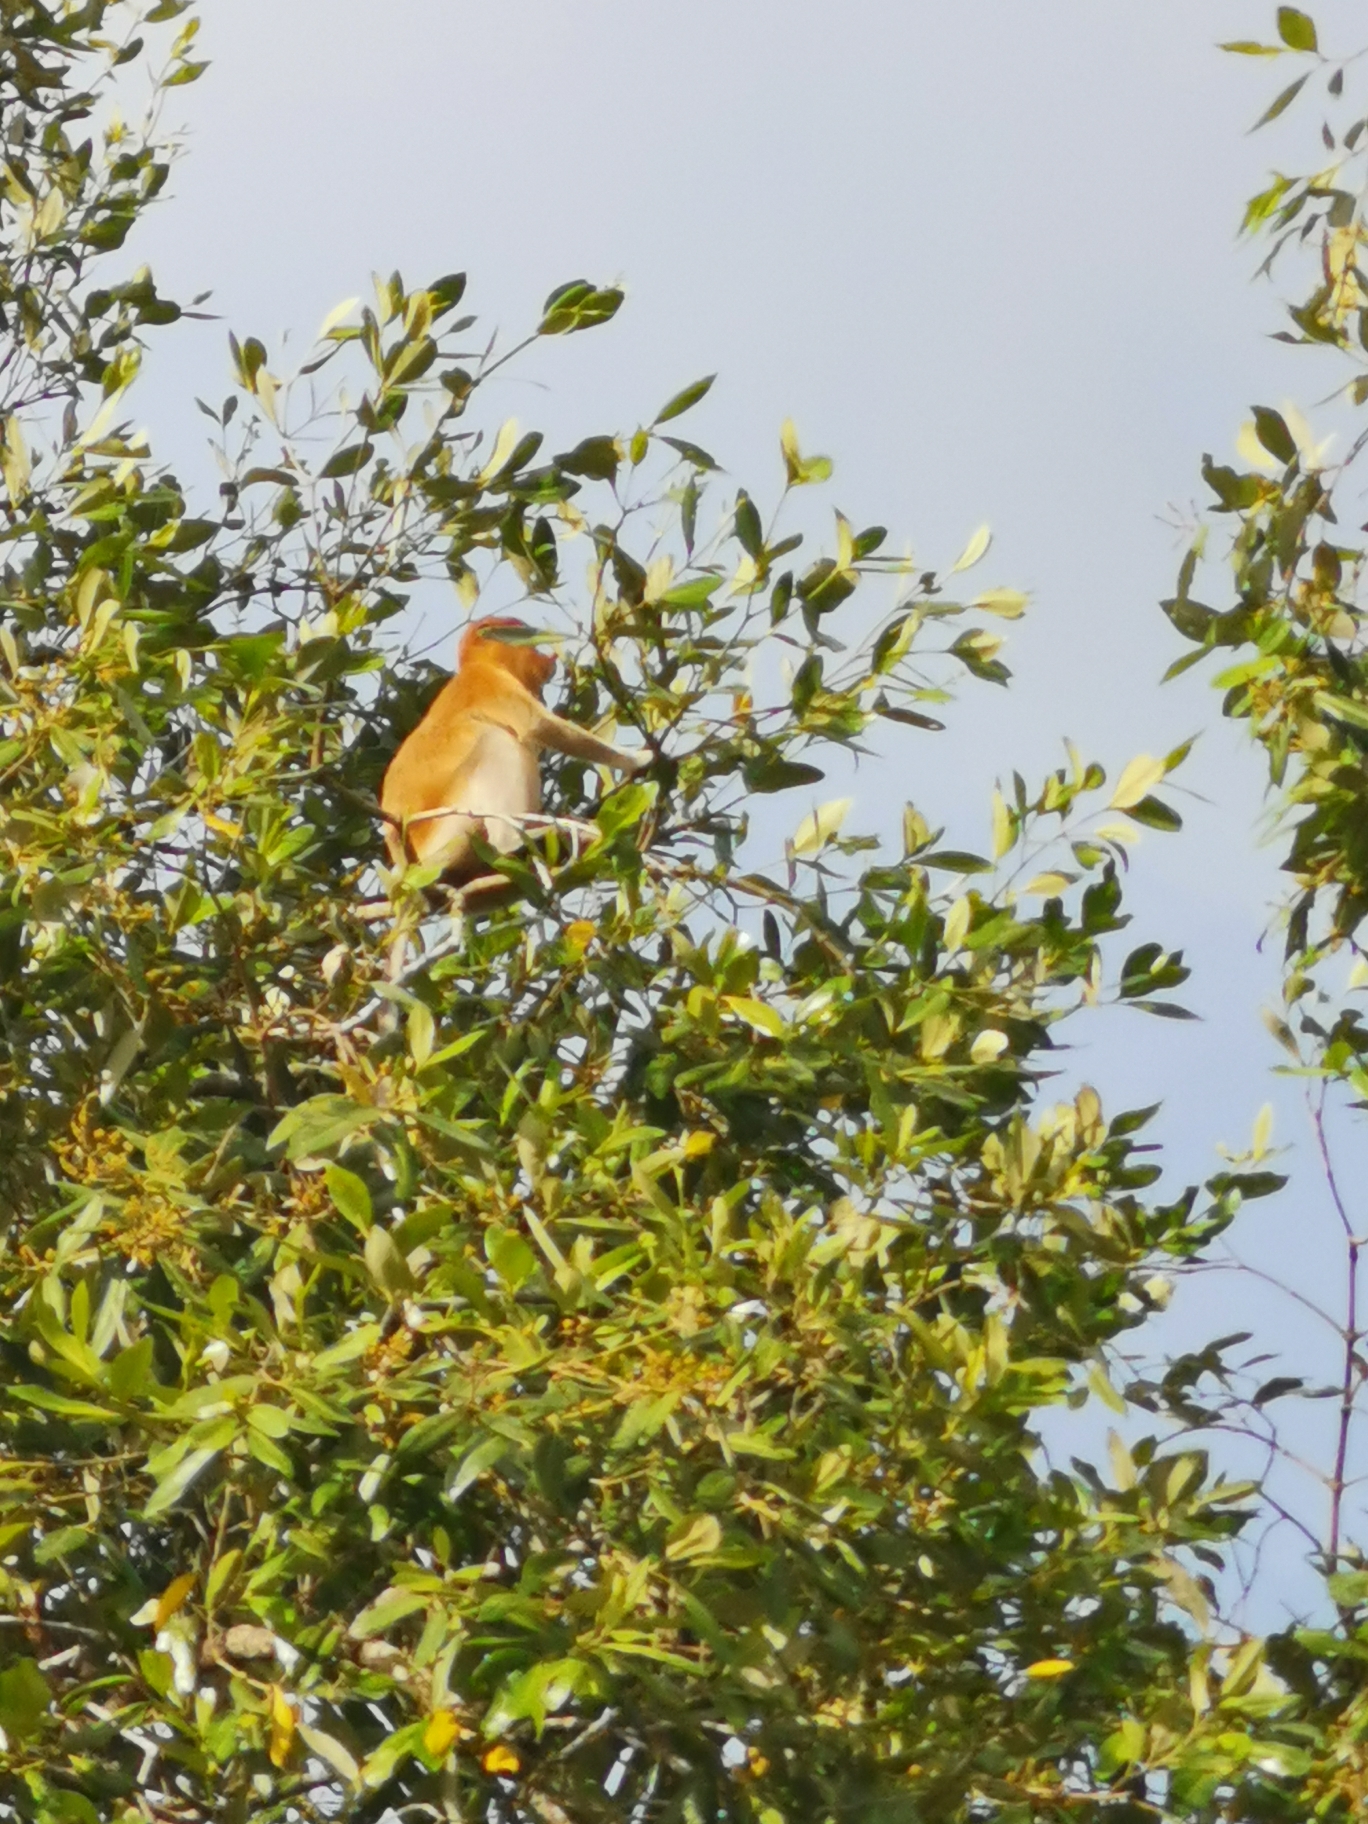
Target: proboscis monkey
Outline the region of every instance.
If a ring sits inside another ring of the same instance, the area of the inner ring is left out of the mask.
[[[524,841],[525,828],[500,816],[527,817],[539,812],[541,801],[539,753],[546,748],[628,773],[646,764],[650,755],[625,753],[543,707],[542,692],[555,670],[556,660],[527,641],[532,630],[515,618],[489,616],[471,623],[459,642],[457,670],[393,758],[381,786],[381,806],[391,820],[385,836],[393,863],[443,864],[443,880],[460,887],[485,872],[471,842],[476,835],[501,854],[513,853]],[[523,636],[520,644],[500,636]],[[447,809],[450,816],[424,816]]]

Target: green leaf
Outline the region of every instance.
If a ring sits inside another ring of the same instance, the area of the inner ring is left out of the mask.
[[[363,1234],[369,1229],[373,1221],[373,1212],[370,1192],[364,1181],[355,1174],[334,1163],[328,1163],[324,1175],[330,1198],[338,1212]]]
[[[536,1256],[528,1243],[514,1231],[493,1224],[485,1231],[484,1248],[487,1259],[510,1290],[517,1291],[537,1270],[538,1264]]]
[[[1314,53],[1318,51],[1317,31],[1313,20],[1309,15],[1292,6],[1280,6],[1277,11],[1277,27],[1279,35],[1285,45],[1294,50]]]
[[[559,287],[548,296],[537,334],[545,336],[574,333],[610,320],[616,313],[623,301],[624,293],[618,288],[596,289],[585,281],[574,281]]]
[[[402,1298],[415,1291],[415,1282],[403,1255],[399,1251],[390,1233],[378,1225],[370,1229],[366,1237],[364,1255],[367,1268],[378,1289],[393,1301]]]
[[[461,301],[467,286],[467,275],[462,272],[447,275],[433,282],[427,289],[433,303],[434,315],[446,314]]]
[[[36,1386],[16,1385],[8,1390],[27,1404],[72,1420],[105,1423],[118,1423],[119,1416],[117,1412],[90,1402],[61,1394],[53,1390]]]
[[[1317,691],[1312,700],[1314,706],[1319,713],[1330,718],[1361,729],[1368,729],[1368,704],[1329,691]]]
[[[684,1562],[715,1553],[722,1544],[722,1528],[716,1516],[704,1513],[683,1519],[672,1528],[666,1544],[666,1559],[675,1562]]]
[[[1297,446],[1285,422],[1279,413],[1267,407],[1256,406],[1252,408],[1257,438],[1266,450],[1281,462],[1290,464],[1297,456]]]
[[[216,1559],[205,1586],[205,1607],[211,1613],[236,1575],[242,1559],[240,1548],[231,1548]]]
[[[563,1709],[572,1696],[595,1687],[592,1669],[581,1660],[558,1659],[543,1662],[511,1678],[490,1704],[482,1723],[482,1732],[488,1740],[505,1734],[518,1722],[528,1720],[539,1736],[549,1714]]]
[[[265,1403],[249,1406],[246,1415],[248,1425],[266,1437],[279,1440],[289,1435],[292,1428],[289,1416],[277,1406]]]
[[[84,1526],[72,1525],[59,1528],[45,1536],[34,1548],[33,1554],[35,1562],[45,1566],[64,1563],[72,1556],[90,1544],[92,1537],[91,1528]]]
[[[1307,72],[1283,89],[1255,123],[1253,130],[1257,130],[1280,116],[1289,107],[1309,78],[1310,72]]]
[[[853,803],[852,799],[845,798],[830,801],[812,812],[801,821],[792,839],[793,852],[800,855],[816,853],[837,836]]]
[[[1176,832],[1182,828],[1182,819],[1178,813],[1153,795],[1147,795],[1136,804],[1126,807],[1126,815],[1132,819],[1153,828],[1168,832]]]
[[[735,526],[738,539],[749,556],[757,559],[762,555],[764,547],[763,530],[758,513],[749,495],[743,490],[737,494],[735,509]]]
[[[941,850],[916,856],[916,865],[961,874],[989,873],[993,871],[993,862],[966,851]]]
[[[766,751],[746,761],[741,773],[748,790],[761,794],[770,794],[821,782],[825,777],[823,770],[813,765],[790,761]]]
[[[353,1640],[365,1640],[383,1634],[411,1615],[426,1607],[429,1599],[425,1593],[415,1589],[390,1586],[358,1613],[346,1631]]]
[[[449,1441],[454,1435],[468,1426],[466,1415],[454,1411],[432,1414],[421,1420],[403,1435],[398,1448],[398,1457],[423,1456]]]
[[[325,480],[353,475],[369,461],[374,452],[374,446],[367,440],[337,450],[320,471],[320,478]]]
[[[1304,1377],[1293,1375],[1274,1376],[1262,1384],[1251,1398],[1251,1404],[1256,1407],[1262,1407],[1277,1399],[1285,1397],[1304,1388],[1306,1384]]]
[[[437,356],[437,344],[429,337],[423,336],[410,343],[401,344],[385,365],[384,378],[386,387],[399,387],[413,384],[430,368]]]
[[[311,1098],[288,1111],[275,1126],[266,1143],[273,1151],[284,1147],[291,1162],[330,1151],[380,1118],[382,1111],[353,1102],[347,1097],[325,1094]]]
[[[661,439],[694,467],[702,471],[716,471],[719,466],[709,454],[698,446],[686,440],[666,436]]]
[[[48,1683],[33,1658],[22,1656],[15,1659],[0,1675],[0,1724],[12,1741],[21,1742],[36,1732],[48,1709],[52,1694]]]
[[[713,576],[698,576],[675,585],[660,598],[663,603],[671,607],[694,608],[706,604],[722,585],[722,578]]]
[[[633,827],[655,806],[659,793],[659,786],[653,781],[637,781],[620,787],[609,793],[598,808],[594,818],[606,841],[626,829]]]
[[[509,1449],[509,1441],[499,1436],[491,1436],[486,1438],[463,1458],[447,1490],[447,1499],[453,1503],[489,1469],[499,1462]]]
[[[762,1035],[775,1038],[784,1038],[788,1031],[787,1024],[777,1009],[752,997],[727,996],[722,999],[731,1012]]]
[[[670,1391],[653,1397],[645,1397],[632,1402],[624,1412],[611,1441],[611,1449],[626,1450],[653,1438],[660,1432],[679,1403],[681,1396],[677,1391]]]
[[[147,1335],[118,1353],[110,1363],[107,1378],[110,1393],[119,1400],[134,1401],[146,1388],[151,1377],[155,1344],[152,1336]]]
[[[943,731],[945,727],[944,722],[900,705],[876,704],[877,712],[883,719],[933,732]]]
[[[572,450],[556,457],[556,464],[569,473],[594,479],[611,481],[615,478],[622,459],[620,447],[615,439],[607,436],[597,436],[584,439]]]
[[[674,395],[658,414],[654,421],[654,425],[660,425],[682,415],[704,398],[711,388],[716,378],[715,373],[693,383]]]
[[[360,1325],[329,1348],[320,1351],[313,1359],[314,1374],[325,1378],[334,1371],[350,1363],[374,1348],[380,1340],[381,1327],[378,1323]]]
[[[1218,1174],[1208,1181],[1208,1187],[1215,1195],[1222,1195],[1237,1192],[1243,1200],[1251,1200],[1274,1194],[1284,1188],[1288,1181],[1286,1175],[1265,1171],[1261,1172],[1235,1172]]]
[[[168,1511],[186,1494],[193,1483],[220,1453],[219,1449],[200,1448],[188,1451],[179,1461],[158,1483],[142,1511],[144,1520],[151,1520]]]
[[[1368,1603],[1368,1572],[1362,1571],[1334,1573],[1326,1578],[1326,1591],[1335,1603],[1348,1607],[1359,1607]],[[1332,1660],[1338,1656],[1338,1648],[1332,1645],[1331,1651],[1325,1656]]]

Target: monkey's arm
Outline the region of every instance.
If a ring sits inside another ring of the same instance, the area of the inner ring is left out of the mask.
[[[629,754],[615,748],[580,726],[565,720],[548,711],[542,710],[532,731],[535,739],[542,746],[591,763],[610,767],[625,773],[631,773],[648,765],[652,757],[648,751]]]

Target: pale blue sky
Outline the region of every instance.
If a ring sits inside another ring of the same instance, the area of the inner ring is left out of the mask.
[[[1245,136],[1285,68],[1218,54],[1217,39],[1271,35],[1274,7],[1245,0],[1000,0],[654,4],[652,0],[476,5],[463,0],[234,0],[210,9],[202,38],[213,69],[183,96],[192,152],[137,246],[173,297],[211,288],[224,321],[166,333],[137,403],[160,447],[190,470],[203,425],[188,400],[228,390],[225,330],[308,340],[329,308],[397,265],[412,284],[463,267],[482,324],[522,332],[554,283],[580,276],[625,283],[629,303],[611,328],[544,346],[520,364],[499,405],[561,446],[589,432],[630,427],[703,372],[720,378],[688,429],[757,493],[778,481],[777,428],[786,416],[838,465],[832,495],[859,523],[884,522],[930,565],[948,565],[982,520],[996,533],[981,579],[1030,589],[1033,611],[1010,629],[1011,692],[966,688],[946,736],[908,738],[883,774],[865,765],[854,782],[862,827],[890,827],[908,794],[962,846],[983,846],[994,777],[1053,767],[1066,733],[1109,768],[1206,730],[1182,780],[1206,800],[1178,799],[1189,826],[1180,838],[1146,836],[1133,875],[1136,934],[1187,949],[1200,1028],[1108,1015],[1066,1069],[1095,1081],[1111,1109],[1170,1097],[1160,1133],[1183,1176],[1214,1169],[1214,1143],[1242,1144],[1270,1095],[1305,1189],[1252,1209],[1238,1231],[1241,1251],[1312,1290],[1333,1289],[1340,1260],[1323,1218],[1296,1098],[1268,1080],[1276,1053],[1258,1017],[1277,972],[1256,950],[1278,882],[1270,853],[1255,847],[1262,786],[1257,758],[1227,729],[1200,674],[1160,690],[1159,673],[1182,649],[1155,605],[1170,589],[1182,546],[1167,518],[1200,497],[1201,451],[1226,454],[1251,401],[1314,400],[1325,370],[1267,340],[1277,309],[1233,229],[1282,147],[1294,168],[1316,156],[1310,118]],[[1185,1337],[1241,1326],[1218,1311],[1212,1281],[1178,1304]],[[1324,43],[1352,49],[1367,32],[1359,5],[1315,5]],[[1262,1294],[1252,1308],[1268,1334],[1310,1335]]]

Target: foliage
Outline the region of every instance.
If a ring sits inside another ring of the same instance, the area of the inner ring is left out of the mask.
[[[1266,1643],[1266,1656],[1286,1688],[1275,1733],[1297,1743],[1304,1777],[1259,1816],[1358,1818],[1368,1803],[1368,1765],[1361,1743],[1367,1693],[1362,1672],[1365,1602],[1368,1598],[1361,1505],[1354,1496],[1352,1446],[1363,1394],[1361,1291],[1362,1221],[1354,1206],[1352,1179],[1336,1161],[1330,1116],[1361,1111],[1368,1082],[1368,1034],[1358,1000],[1368,981],[1361,931],[1368,904],[1368,775],[1364,764],[1368,711],[1363,545],[1340,516],[1360,517],[1355,468],[1367,441],[1356,416],[1368,399],[1368,285],[1363,274],[1367,124],[1344,92],[1354,61],[1325,55],[1314,20],[1296,7],[1280,7],[1275,45],[1241,41],[1226,48],[1247,55],[1297,55],[1303,66],[1266,109],[1258,125],[1279,117],[1323,79],[1328,104],[1315,169],[1300,177],[1281,173],[1248,204],[1243,227],[1266,244],[1263,272],[1293,275],[1294,292],[1279,340],[1338,358],[1341,377],[1330,402],[1337,435],[1322,443],[1297,407],[1256,406],[1237,443],[1241,464],[1204,463],[1203,474],[1215,500],[1182,565],[1175,597],[1163,606],[1180,634],[1196,646],[1169,669],[1174,674],[1218,651],[1229,661],[1216,678],[1226,715],[1243,722],[1265,755],[1286,841],[1284,865],[1295,886],[1287,904],[1283,1011],[1269,1022],[1309,1092],[1310,1111],[1344,1257],[1343,1311],[1322,1313],[1341,1344],[1339,1387],[1308,1386],[1303,1375],[1283,1374],[1266,1384],[1265,1400],[1334,1397],[1339,1411],[1334,1460],[1324,1471],[1329,1519],[1323,1534],[1301,1527],[1327,1576],[1327,1626],[1292,1628]],[[1194,594],[1212,531],[1229,527],[1234,600],[1213,609]],[[1218,1392],[1209,1413],[1240,1424],[1239,1407]],[[1282,1448],[1277,1427],[1260,1419],[1271,1448]],[[1347,452],[1332,464],[1330,450],[1341,436]]]
[[[1025,605],[1003,588],[962,601],[838,514],[831,548],[803,563],[779,513],[831,470],[784,430],[782,499],[768,515],[674,427],[708,389],[686,387],[646,426],[545,456],[537,434],[482,424],[483,389],[509,358],[473,336],[460,275],[340,313],[296,376],[274,374],[260,340],[233,341],[237,387],[211,415],[228,479],[219,512],[200,517],[119,417],[147,333],[176,314],[145,275],[101,289],[88,273],[165,179],[167,146],[111,124],[99,153],[72,138],[143,31],[183,9],[91,3],[58,19],[34,3],[7,8],[6,345],[0,996],[5,1233],[0,1471],[0,1802],[25,1819],[459,1818],[852,1820],[1106,1817],[1219,1816],[1236,1779],[1245,1815],[1274,1815],[1309,1758],[1256,1644],[1213,1657],[1208,1579],[1247,1509],[1188,1441],[1115,1443],[1109,1473],[1045,1460],[1040,1414],[1094,1393],[1114,1406],[1106,1350],[1167,1295],[1159,1266],[1191,1260],[1272,1175],[1228,1173],[1170,1203],[1149,1202],[1148,1109],[1107,1117],[1093,1089],[1047,1104],[1062,1024],[1106,996],[1173,1017],[1182,957],[1151,941],[1114,955],[1131,822],[1177,824],[1157,788],[1183,755],[1133,760],[1112,787],[1084,760],[994,797],[992,860],[949,846],[908,805],[900,857],[845,829],[850,806],[810,790],[882,728],[933,732],[951,674],[1005,682],[991,621]],[[563,713],[636,732],[653,764],[616,788],[571,763],[556,770],[548,828],[508,861],[515,903],[480,919],[431,912],[431,876],[383,871],[375,788],[436,680],[392,645],[395,616],[453,591],[466,608],[514,604],[564,638]],[[553,292],[530,342],[609,321],[622,296],[580,281]],[[782,861],[757,860],[749,813],[762,796],[795,806]],[[162,83],[196,75],[186,27]]]

